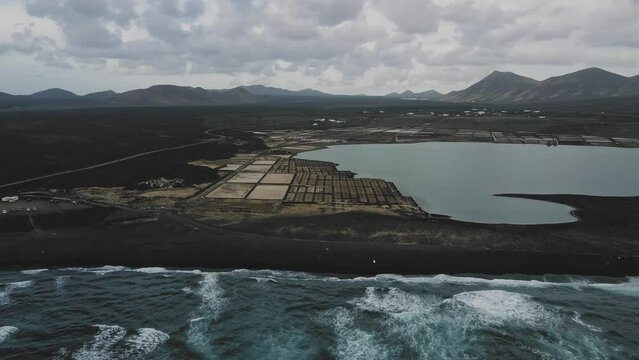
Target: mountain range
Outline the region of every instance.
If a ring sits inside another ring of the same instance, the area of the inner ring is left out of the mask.
[[[639,96],[639,76],[626,77],[597,68],[589,68],[576,72],[539,81],[509,72],[496,71],[466,89],[442,94],[434,90],[419,92],[405,91],[401,93],[391,93],[384,96],[390,100],[416,99],[445,102],[473,102],[500,103],[585,100],[621,97]],[[332,99],[345,96],[328,94],[317,90],[307,89],[296,91],[260,85],[239,86],[231,89],[213,90],[196,87],[169,85],[155,85],[145,89],[139,89],[118,93],[110,90],[92,93],[81,96],[66,90],[57,88],[46,90],[29,95],[13,95],[0,92],[0,108],[65,107],[132,106],[156,106],[221,105],[262,103],[276,101],[296,101],[301,98],[305,101],[314,98]]]
[[[397,93],[395,92],[384,95],[387,97],[407,99],[413,99],[434,100],[438,100],[444,95],[439,92],[435,90],[430,90],[422,92],[416,93],[408,90],[401,93]]]
[[[483,102],[532,102],[582,100],[632,96],[639,95],[639,76],[626,77],[597,68],[589,68],[576,72],[539,81],[512,73],[495,71],[483,79],[464,90],[451,92],[441,97],[439,101],[454,102],[470,101]]]

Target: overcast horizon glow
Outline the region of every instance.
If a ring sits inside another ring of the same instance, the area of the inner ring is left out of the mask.
[[[335,94],[360,94],[379,95],[391,92],[437,90],[443,92],[465,88],[495,70],[510,71],[540,80],[589,67],[599,67],[627,76],[639,75],[639,0],[542,0],[533,2],[522,0],[358,0],[276,1],[254,0],[3,0],[0,4],[0,91],[15,94],[28,94],[56,86],[81,94],[109,89],[119,92],[159,84],[187,85],[215,89],[257,84],[293,89],[311,88]]]

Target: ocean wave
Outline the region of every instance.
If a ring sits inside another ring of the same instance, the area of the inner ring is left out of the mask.
[[[365,331],[359,328],[355,325],[354,312],[348,309],[342,307],[338,307],[327,312],[324,321],[330,325],[335,333],[337,343],[333,351],[338,359],[386,359],[395,358],[392,353],[391,349],[381,344],[374,333]]]
[[[65,275],[60,275],[62,276],[57,276],[55,277],[56,289],[57,291],[61,291],[64,287],[69,278],[69,276]]]
[[[98,328],[98,332],[90,342],[84,345],[75,353],[73,355],[73,360],[104,360],[117,358],[113,350],[114,345],[123,339],[126,335],[127,331],[125,328],[115,325],[93,325]]]
[[[587,323],[581,319],[581,315],[579,312],[575,311],[573,312],[574,316],[572,318],[573,321],[578,324],[591,331],[596,332],[602,332],[604,331],[600,328],[596,326]]]
[[[98,328],[98,332],[91,341],[85,344],[71,356],[73,360],[103,360],[120,359],[125,360],[146,358],[151,353],[160,345],[170,339],[169,335],[161,331],[151,328],[141,328],[136,330],[137,334],[127,337],[127,330],[121,326],[115,325],[93,325]],[[66,352],[66,349],[61,349],[62,352]]]
[[[629,296],[639,296],[639,277],[626,277],[624,282],[614,283],[606,283],[596,282],[584,277],[571,277],[570,281],[566,282],[544,281],[532,279],[533,280],[507,279],[488,279],[473,277],[447,275],[443,274],[431,276],[406,276],[390,274],[382,274],[372,277],[358,277],[351,280],[354,281],[374,281],[387,283],[398,282],[408,284],[450,285],[473,286],[496,287],[523,288],[535,288],[568,287],[577,290],[592,289],[596,289],[623,294]]]
[[[204,312],[217,318],[221,312],[224,301],[223,294],[224,296],[224,291],[219,284],[219,279],[218,274],[212,273],[206,273],[200,283],[199,292],[202,298],[201,309]]]
[[[457,276],[444,274],[424,276],[407,276],[392,274],[381,274],[370,277],[343,278],[332,276],[293,271],[273,270],[268,269],[258,270],[237,269],[230,271],[206,272],[206,274],[212,274],[251,279],[260,282],[275,282],[287,280],[296,281],[351,282],[391,283],[396,282],[412,285],[426,284],[435,285],[479,286],[497,288],[535,288],[568,287],[578,290],[596,289],[620,294],[628,296],[639,297],[639,277],[625,277],[625,281],[615,282],[599,282],[584,276],[556,275],[545,276],[538,279],[528,279],[484,278],[468,276]],[[103,275],[113,272],[134,272],[150,274],[169,274],[174,273],[200,275],[205,273],[197,269],[190,270],[184,269],[168,269],[161,267],[133,268],[108,265],[103,267],[89,268],[65,268],[60,270],[64,271],[85,272],[91,272],[99,275]]]
[[[130,271],[142,273],[153,274],[163,274],[172,273],[191,274],[198,275],[202,273],[201,271],[196,269],[192,270],[178,270],[168,269],[161,267],[148,267],[144,268],[135,268],[125,270]]]
[[[293,271],[277,270],[271,270],[269,269],[259,270],[237,269],[229,272],[220,272],[219,274],[229,275],[231,276],[254,279],[255,278],[269,278],[275,280],[279,279],[284,280],[311,281],[343,281],[349,279],[341,279],[334,277],[310,274],[311,273]]]
[[[576,314],[572,321],[579,323],[580,327],[571,326],[571,317],[563,315],[560,309],[537,302],[529,295],[496,289],[461,292],[444,299],[431,294],[416,294],[397,288],[367,287],[363,295],[347,301],[353,308],[338,307],[328,312],[337,337],[346,337],[335,350],[343,358],[353,355],[354,344],[376,342],[376,349],[365,356],[376,358],[377,353],[387,356],[398,357],[452,359],[481,357],[477,350],[486,351],[486,346],[482,342],[482,334],[487,331],[506,334],[512,331],[541,334],[523,346],[522,350],[543,358],[564,358],[569,359],[594,358],[609,351],[605,342],[592,333],[600,329],[584,322]],[[359,316],[370,320],[369,312],[375,312],[376,325],[371,329],[365,320],[360,324],[355,319]],[[391,344],[408,352],[395,355],[385,344]],[[489,358],[490,350],[482,356]],[[585,348],[582,342],[589,342]]]
[[[472,309],[473,312],[478,315],[477,319],[484,323],[492,325],[502,325],[507,323],[511,324],[514,322],[523,322],[529,325],[547,325],[553,323],[558,319],[556,313],[547,309],[542,305],[532,300],[531,296],[524,294],[509,292],[501,290],[482,290],[480,291],[463,292],[455,295],[450,299],[445,300],[444,303],[449,303],[455,306],[461,304],[465,307]]]
[[[10,337],[16,334],[19,330],[17,327],[11,326],[0,326],[0,344],[7,340]]]
[[[24,270],[20,272],[23,274],[28,275],[33,275],[48,271],[48,269],[32,269],[28,270]]]
[[[17,289],[30,287],[34,283],[30,280],[24,281],[13,282],[5,284],[5,288],[0,294],[0,305],[8,305],[11,301],[11,295],[14,290]]]
[[[203,353],[209,354],[212,350],[210,346],[211,336],[210,321],[218,319],[222,312],[225,301],[224,294],[224,290],[219,283],[219,273],[205,273],[200,283],[200,287],[198,291],[201,297],[201,303],[199,308],[193,316],[196,317],[189,322],[189,327],[187,331],[187,343]]]
[[[629,296],[639,296],[639,277],[626,277],[624,282],[610,283],[598,282],[583,276],[574,276],[564,275],[554,277],[558,279],[564,279],[564,281],[554,281],[545,277],[540,279],[517,279],[495,278],[490,279],[468,276],[456,276],[444,274],[424,276],[407,276],[392,274],[381,274],[370,277],[341,278],[332,276],[317,275],[304,272],[269,270],[256,270],[238,269],[230,272],[218,272],[221,274],[245,278],[267,278],[275,280],[346,282],[364,282],[391,283],[396,282],[413,285],[425,284],[430,285],[445,285],[476,286],[514,288],[535,288],[568,287],[578,290],[596,289],[618,293]]]
[[[101,276],[110,273],[114,272],[125,271],[130,268],[122,266],[105,265],[101,267],[77,267],[61,268],[60,271],[73,272],[85,272],[94,273]]]
[[[126,349],[120,357],[122,359],[133,359],[144,358],[151,353],[160,345],[170,339],[169,335],[161,331],[151,328],[142,328],[137,330],[137,335],[134,336],[126,340]]]
[[[202,271],[195,269],[191,270],[173,269],[169,269],[162,267],[153,267],[133,268],[122,266],[105,265],[101,267],[73,267],[60,269],[61,271],[74,272],[85,272],[94,273],[98,275],[104,275],[115,272],[133,272],[151,274],[166,274],[175,273],[199,275]]]
[[[379,312],[387,314],[408,313],[422,313],[432,311],[437,306],[438,302],[436,297],[425,297],[409,293],[396,288],[382,289],[371,287],[367,287],[364,297],[353,300],[349,302],[361,310],[373,312]]]

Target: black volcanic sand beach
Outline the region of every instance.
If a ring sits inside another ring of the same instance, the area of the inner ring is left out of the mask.
[[[562,273],[621,276],[639,274],[639,255],[636,226],[631,223],[639,209],[637,198],[612,198],[558,195],[545,198],[575,206],[580,203],[582,208],[577,212],[583,221],[570,224],[530,226],[486,225],[466,223],[442,219],[410,219],[359,213],[250,221],[234,226],[222,227],[204,224],[175,214],[120,210],[108,214],[102,221],[96,221],[95,216],[88,216],[85,224],[71,223],[66,226],[58,218],[54,225],[37,227],[30,231],[0,233],[0,268],[33,268],[37,267],[117,265],[138,266],[280,269],[328,273],[363,274],[396,273],[400,274],[473,273],[497,274],[514,273],[531,274]],[[287,234],[283,227],[296,225],[305,230]],[[371,236],[376,232],[385,236],[382,242]],[[597,216],[599,211],[606,211],[608,218]],[[392,231],[397,235],[387,236]]]

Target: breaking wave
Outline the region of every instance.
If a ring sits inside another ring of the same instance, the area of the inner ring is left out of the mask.
[[[104,360],[119,359],[124,360],[145,358],[154,351],[161,344],[169,340],[169,335],[156,329],[148,328],[144,328],[138,329],[136,334],[127,338],[127,329],[116,325],[94,325],[98,328],[98,332],[90,342],[84,345],[76,352],[72,356],[72,360]],[[63,353],[67,351],[66,350],[59,351]]]
[[[16,327],[12,326],[0,326],[0,344],[7,340],[10,337],[17,333],[20,330]]]
[[[114,345],[123,339],[126,335],[127,331],[122,327],[115,325],[94,325],[98,328],[98,332],[90,342],[84,345],[75,353],[72,355],[74,360],[104,360],[117,358],[113,350]]]
[[[351,310],[340,307],[327,312],[325,321],[333,328],[336,336],[336,344],[333,351],[338,359],[389,359],[392,355],[388,348],[381,344],[372,331],[366,331],[355,326],[355,313]]]
[[[193,316],[195,316],[189,322],[187,333],[187,343],[203,353],[211,353],[211,330],[212,322],[217,321],[222,312],[225,300],[224,297],[224,291],[219,283],[219,273],[206,273],[200,282],[200,286],[198,292],[201,298],[201,303],[199,308]]]
[[[537,326],[552,323],[557,317],[556,313],[548,310],[542,305],[533,301],[531,297],[528,295],[498,290],[482,290],[478,291],[465,292],[454,295],[451,300],[447,300],[443,303],[449,303],[456,307],[460,305],[471,309],[477,315],[477,319],[484,323],[494,325],[502,325],[506,323],[519,322],[523,322],[529,325]]]
[[[11,301],[11,295],[15,289],[18,289],[30,287],[34,283],[30,280],[26,281],[13,282],[6,284],[4,290],[0,294],[0,305],[8,305]]]
[[[23,274],[30,275],[33,275],[48,271],[48,269],[32,269],[28,270],[24,270],[20,272]]]

